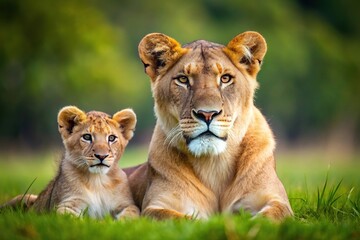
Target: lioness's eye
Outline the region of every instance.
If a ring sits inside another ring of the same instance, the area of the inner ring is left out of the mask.
[[[182,75],[175,78],[175,81],[176,79],[179,83],[184,84],[188,84],[189,82],[189,80],[187,76]]]
[[[221,83],[228,83],[234,78],[232,76],[228,74],[224,74],[223,76],[222,74],[220,81],[221,79]]]
[[[91,142],[92,141],[92,137],[91,134],[86,134],[82,135],[82,138],[83,140]]]
[[[110,142],[114,142],[117,138],[117,136],[113,135],[109,135],[108,140]]]

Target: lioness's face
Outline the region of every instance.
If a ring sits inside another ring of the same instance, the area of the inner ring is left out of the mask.
[[[145,66],[146,71],[152,79],[152,88],[155,101],[155,109],[159,122],[167,136],[166,143],[189,152],[195,156],[210,155],[218,155],[225,151],[229,139],[242,138],[249,121],[249,112],[252,108],[254,90],[257,85],[255,78],[266,49],[265,42],[259,34],[251,32],[240,35],[235,38],[226,46],[204,41],[197,41],[182,47],[173,39],[161,34],[150,34],[143,39],[139,46],[140,55]]]
[[[212,154],[216,155],[224,151],[226,147],[226,143],[235,119],[242,110],[242,101],[248,101],[251,93],[249,84],[241,73],[231,62],[222,51],[221,47],[214,47],[206,42],[194,42],[187,53],[167,72],[160,78],[154,93],[156,103],[156,112],[159,118],[163,119],[167,129],[174,129],[173,131],[169,131],[168,140],[176,145],[180,141],[184,141],[191,153],[197,156],[205,154]],[[166,96],[167,100],[165,104],[157,102],[162,96]]]
[[[98,174],[106,174],[112,166],[116,164],[121,156],[129,140],[132,136],[136,121],[135,114],[130,110],[124,110],[117,113],[112,117],[104,113],[93,111],[86,114],[80,110],[71,111],[65,107],[59,114],[58,120],[60,132],[63,138],[66,149],[66,159],[69,159],[73,165],[80,169]]]

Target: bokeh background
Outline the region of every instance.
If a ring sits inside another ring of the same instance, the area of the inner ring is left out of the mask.
[[[325,152],[356,153],[360,142],[360,26],[359,16],[360,1],[352,0],[337,1],[333,0],[275,0],[269,1],[217,0],[120,0],[0,0],[0,151],[8,151],[17,148],[35,151],[61,145],[57,129],[56,118],[58,110],[65,105],[75,105],[86,111],[95,109],[111,113],[123,108],[132,107],[138,115],[138,125],[133,145],[148,145],[155,121],[149,79],[144,73],[142,64],[138,57],[137,46],[142,37],[151,32],[162,32],[184,43],[200,39],[226,44],[237,34],[248,30],[259,31],[267,40],[268,50],[262,69],[258,76],[260,87],[256,95],[256,104],[266,116],[273,128],[281,149],[319,149]]]

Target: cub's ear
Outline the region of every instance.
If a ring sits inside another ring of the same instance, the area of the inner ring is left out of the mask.
[[[225,47],[224,51],[237,66],[239,64],[245,67],[249,74],[255,77],[259,71],[264,57],[267,50],[267,45],[265,39],[257,32],[248,31],[238,35],[230,41],[226,47]]]
[[[134,111],[131,109],[124,109],[114,114],[112,118],[119,124],[121,130],[123,135],[126,140],[130,140],[133,136],[137,120]]]
[[[58,118],[58,127],[59,131],[63,138],[66,138],[71,135],[75,126],[82,123],[86,120],[86,113],[74,106],[66,106],[59,111]]]
[[[153,82],[160,75],[164,73],[170,67],[185,53],[189,50],[182,48],[180,44],[174,39],[163,34],[159,33],[152,33],[145,36],[140,42],[138,48],[140,58],[144,65],[145,71],[147,75],[149,75]]]

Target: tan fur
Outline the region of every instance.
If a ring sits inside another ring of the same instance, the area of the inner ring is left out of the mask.
[[[139,44],[139,55],[144,64],[146,73],[150,76],[155,105],[157,121],[150,145],[148,161],[137,169],[131,169],[129,180],[136,202],[142,209],[142,214],[159,219],[185,217],[206,218],[219,212],[238,212],[241,207],[255,215],[261,214],[273,219],[280,219],[293,214],[284,187],[276,175],[274,155],[275,141],[271,130],[263,116],[253,103],[254,93],[258,85],[255,80],[267,48],[264,38],[256,32],[245,32],[235,37],[225,46],[201,40],[182,46],[173,39],[163,34],[155,33],[145,36]]]
[[[128,142],[132,137],[136,122],[136,117],[134,113],[131,109],[126,109],[115,113],[112,117],[104,113],[94,111],[86,113],[73,106],[69,106],[61,109],[58,115],[58,121],[59,131],[62,137],[65,148],[65,153],[59,167],[57,175],[37,197],[33,195],[25,195],[25,205],[34,209],[38,212],[44,212],[55,210],[59,213],[68,213],[78,216],[88,213],[90,217],[101,218],[110,213],[116,219],[123,217],[133,217],[139,215],[139,210],[134,204],[126,175],[118,166],[118,162]],[[5,205],[10,206],[15,205],[22,200],[22,196],[18,196]],[[84,136],[88,133],[87,137],[92,136],[90,141]]]

